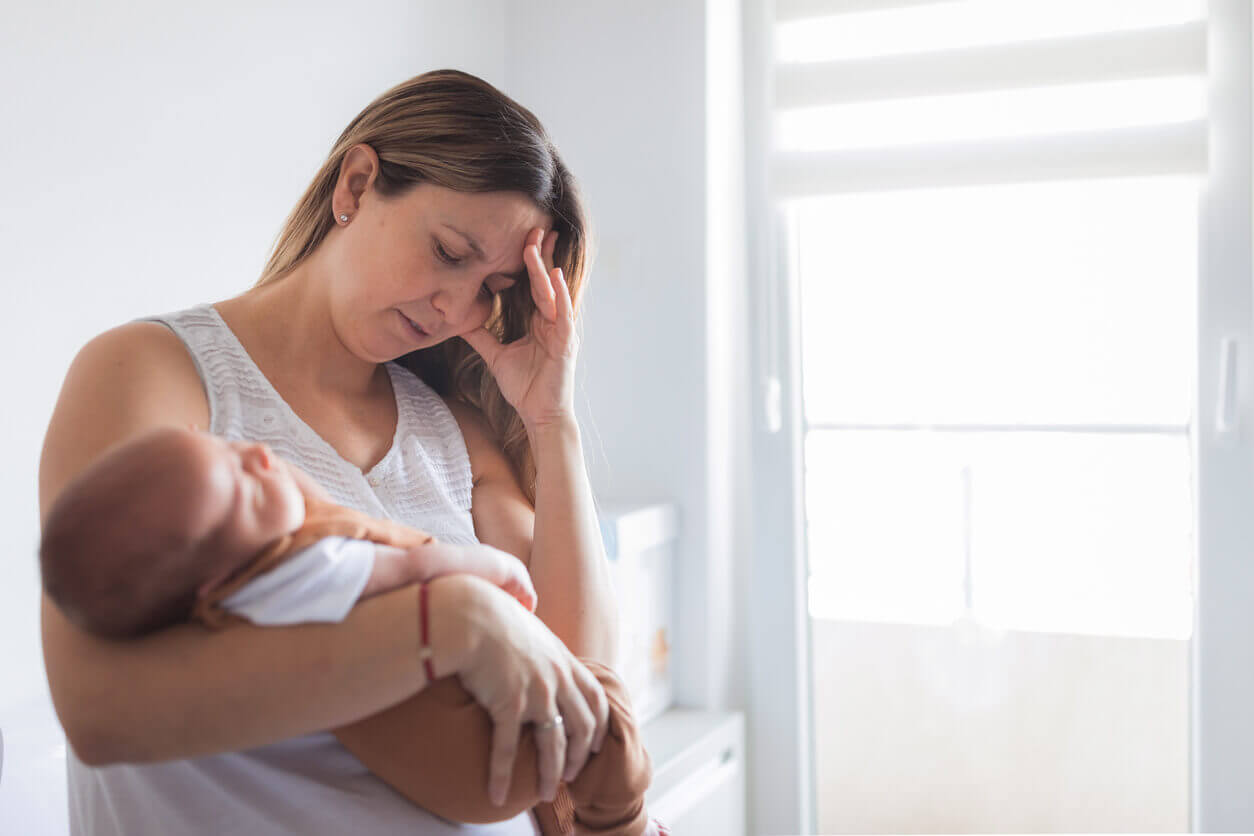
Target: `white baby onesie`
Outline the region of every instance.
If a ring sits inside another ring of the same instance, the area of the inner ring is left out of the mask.
[[[330,535],[301,550],[271,570],[259,575],[222,601],[223,609],[247,618],[255,624],[266,626],[286,625],[304,622],[338,622],[343,620],[359,598],[371,575],[376,555],[376,543]]]

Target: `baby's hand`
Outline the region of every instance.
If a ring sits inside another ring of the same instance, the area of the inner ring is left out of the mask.
[[[471,574],[479,576],[499,587],[514,597],[532,613],[536,610],[537,596],[526,566],[515,556],[485,544],[462,545],[435,542],[409,549],[407,555],[411,573],[411,582],[426,582],[442,575],[455,574]]]

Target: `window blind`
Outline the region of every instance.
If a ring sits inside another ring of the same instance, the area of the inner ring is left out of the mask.
[[[772,189],[777,198],[936,186],[986,184],[1058,179],[1200,173],[1206,168],[1205,77],[1207,63],[1205,5],[1198,0],[776,0],[773,69]]]

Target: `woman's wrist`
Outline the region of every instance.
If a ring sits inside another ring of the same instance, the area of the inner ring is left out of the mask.
[[[572,440],[579,441],[579,429],[578,424],[573,414],[563,414],[541,421],[523,422],[532,448],[533,455],[537,455],[542,449],[551,446],[555,443],[563,444]]]
[[[463,574],[452,574],[439,577],[427,583],[427,594],[428,644],[432,651],[430,660],[437,678],[454,675],[464,669],[471,659],[478,638],[471,626],[478,603],[476,598],[480,593],[473,582],[476,578]],[[420,601],[419,619],[422,614]]]

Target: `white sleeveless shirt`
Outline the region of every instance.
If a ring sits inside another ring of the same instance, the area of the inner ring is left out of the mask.
[[[489,836],[536,836],[540,832],[530,811],[496,824],[458,824],[420,809],[375,776],[327,731],[243,751],[153,764],[84,765],[67,746],[68,791],[71,833],[89,836],[244,834],[251,836],[360,833],[364,836],[451,836],[456,833]],[[208,397],[211,432],[229,439],[264,441],[279,455],[311,474],[339,504],[426,530],[445,542],[477,543],[471,516],[471,470],[464,440],[455,419],[439,395],[410,372],[392,363],[386,364],[397,401],[398,423],[392,446],[380,462],[364,474],[306,425],[278,394],[213,307],[203,306],[150,319],[167,325],[184,342],[195,363]]]

